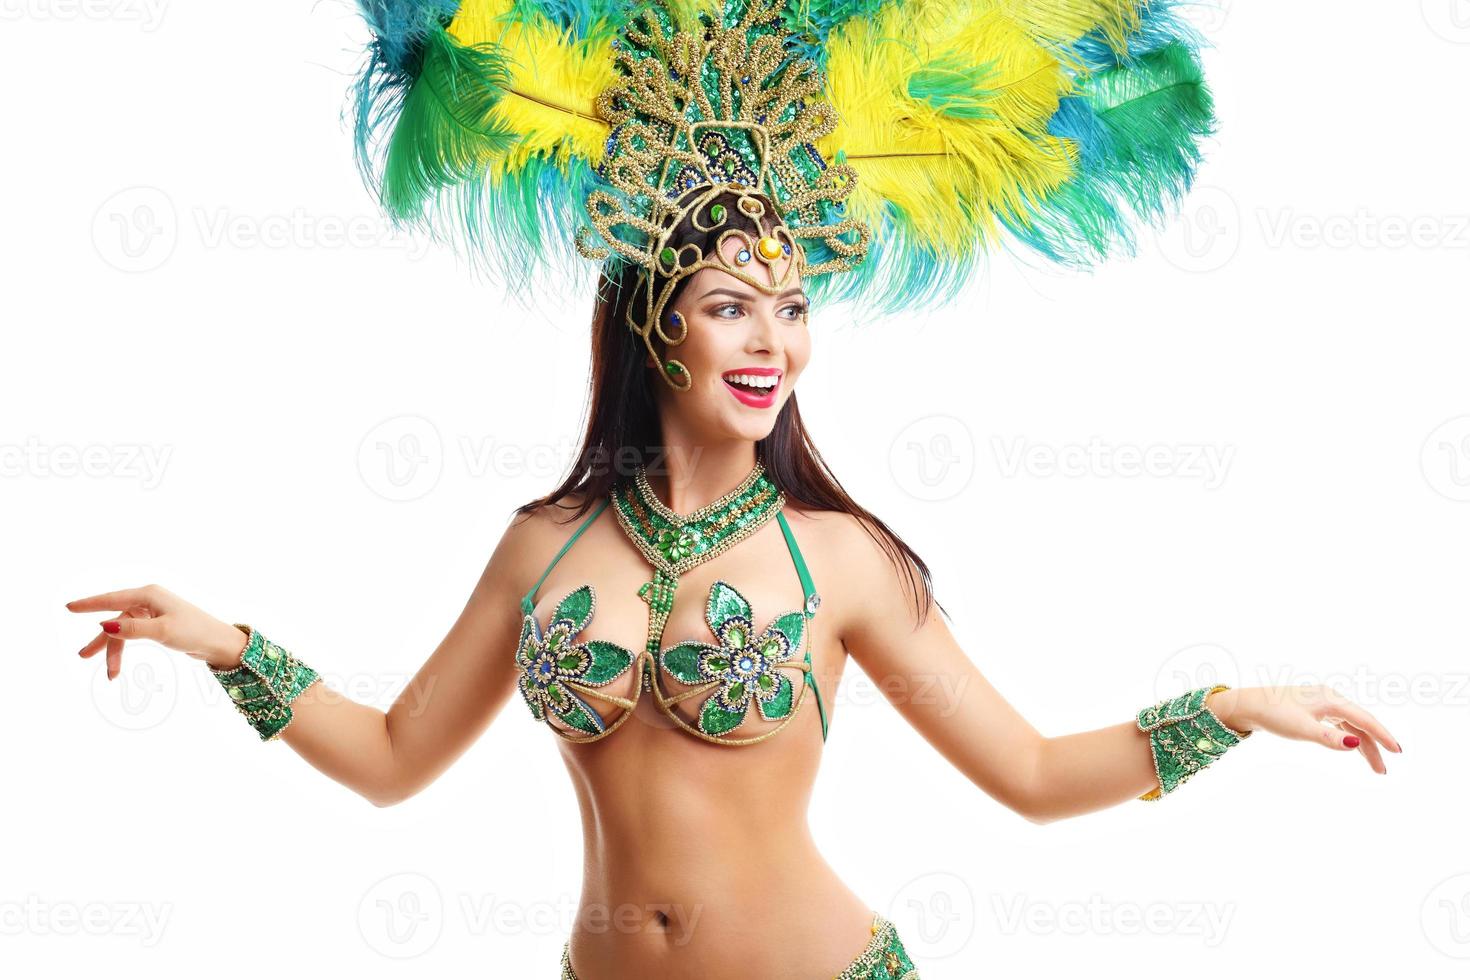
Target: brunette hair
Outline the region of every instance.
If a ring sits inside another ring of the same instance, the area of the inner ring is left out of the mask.
[[[639,288],[661,289],[666,281],[655,275],[651,285],[638,286],[639,265],[624,263],[618,273],[600,273],[592,322],[592,344],[586,425],[574,466],[556,489],[515,509],[516,516],[550,505],[573,511],[568,522],[584,514],[640,465],[649,465],[647,453],[660,454],[662,439],[653,385],[663,383],[645,363],[647,352],[640,337],[627,326],[627,311]],[[781,408],[769,435],[755,443],[756,456],[777,490],[808,509],[838,511],[853,515],[904,574],[922,625],[934,596],[929,568],[917,553],[882,521],[849,496],[819,454],[801,420],[797,396],[793,390]],[[679,244],[696,243],[708,255],[723,227],[708,232],[693,228],[687,215],[672,238]],[[768,200],[765,218],[747,218],[748,230],[759,235],[776,215]],[[728,190],[711,201],[725,204],[728,213],[736,212],[736,195]],[[692,277],[683,277],[664,308],[671,309]],[[581,493],[581,505],[562,504],[564,497]]]

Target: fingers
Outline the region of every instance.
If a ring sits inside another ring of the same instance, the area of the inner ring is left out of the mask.
[[[124,610],[132,606],[147,602],[150,596],[156,595],[158,588],[152,585],[109,592],[66,602],[66,609],[75,612],[114,611]]]
[[[162,631],[162,625],[159,619],[147,615],[145,611],[138,611],[141,616],[130,610],[107,622],[117,626],[116,632],[106,631],[99,637],[105,639],[106,649],[107,676],[109,680],[115,679],[120,671],[121,659],[125,641],[129,639],[158,639]],[[92,647],[98,642],[95,638],[88,646]],[[83,647],[83,656],[91,655],[85,652],[88,648]]]
[[[79,655],[84,658],[90,657],[94,655],[104,647],[107,638],[107,634],[99,631],[97,635],[83,647],[78,651]]]
[[[1361,737],[1348,735],[1331,721],[1322,721],[1318,720],[1310,723],[1315,735],[1315,740],[1327,747],[1339,751],[1355,751],[1361,743]]]
[[[116,636],[108,634],[106,644],[106,663],[107,677],[109,681],[115,679],[120,671],[121,658],[123,647],[123,641]]]
[[[1369,732],[1347,721],[1342,721],[1341,725],[1346,731],[1360,739],[1358,749],[1366,758],[1373,770],[1381,775],[1387,773],[1378,744]]]
[[[1395,752],[1402,752],[1398,743],[1378,720],[1367,711],[1352,701],[1339,695],[1331,698],[1331,711],[1341,716],[1369,734],[1375,739]]]

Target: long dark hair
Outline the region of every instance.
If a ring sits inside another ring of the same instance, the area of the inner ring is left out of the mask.
[[[515,509],[518,516],[548,505],[573,511],[567,522],[578,519],[640,465],[653,466],[647,454],[661,452],[662,437],[652,384],[663,383],[646,364],[647,350],[627,324],[626,315],[638,287],[639,266],[627,262],[610,278],[605,265],[598,281],[592,324],[592,343],[586,426],[574,466],[556,489]],[[904,574],[922,624],[927,619],[930,602],[934,602],[930,570],[921,557],[886,524],[850,497],[820,455],[802,421],[794,390],[781,408],[769,435],[755,443],[756,456],[775,486],[791,500],[809,509],[839,511],[855,516]],[[675,233],[674,241],[700,244],[701,254],[709,255],[718,232],[694,229],[687,218]],[[711,200],[724,203],[729,212],[736,212],[736,196],[727,191]],[[671,309],[693,276],[685,276],[663,309]],[[581,505],[562,504],[563,498],[581,493]],[[756,234],[774,212],[767,199],[767,218],[757,223]],[[664,283],[656,277],[652,288],[662,288]]]

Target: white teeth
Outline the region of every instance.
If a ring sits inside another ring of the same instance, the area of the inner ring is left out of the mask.
[[[763,388],[774,388],[780,380],[777,376],[764,376],[740,374],[724,375],[725,380]]]

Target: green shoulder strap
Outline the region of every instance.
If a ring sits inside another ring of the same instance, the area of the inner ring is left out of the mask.
[[[808,569],[795,538],[783,512],[778,512],[777,517],[794,563],[803,589],[804,597],[803,614],[806,621],[806,656],[805,661],[810,667],[811,661],[810,634],[810,620],[820,603],[820,597],[816,592]],[[805,678],[816,697],[824,742],[827,736],[828,724],[819,689],[813,672],[809,670],[805,672]]]
[[[604,497],[599,504],[568,539],[546,567],[540,577],[525,595],[520,603],[523,614],[531,614],[534,609],[533,597],[552,569],[570,548],[577,539],[608,505],[610,498]]]

